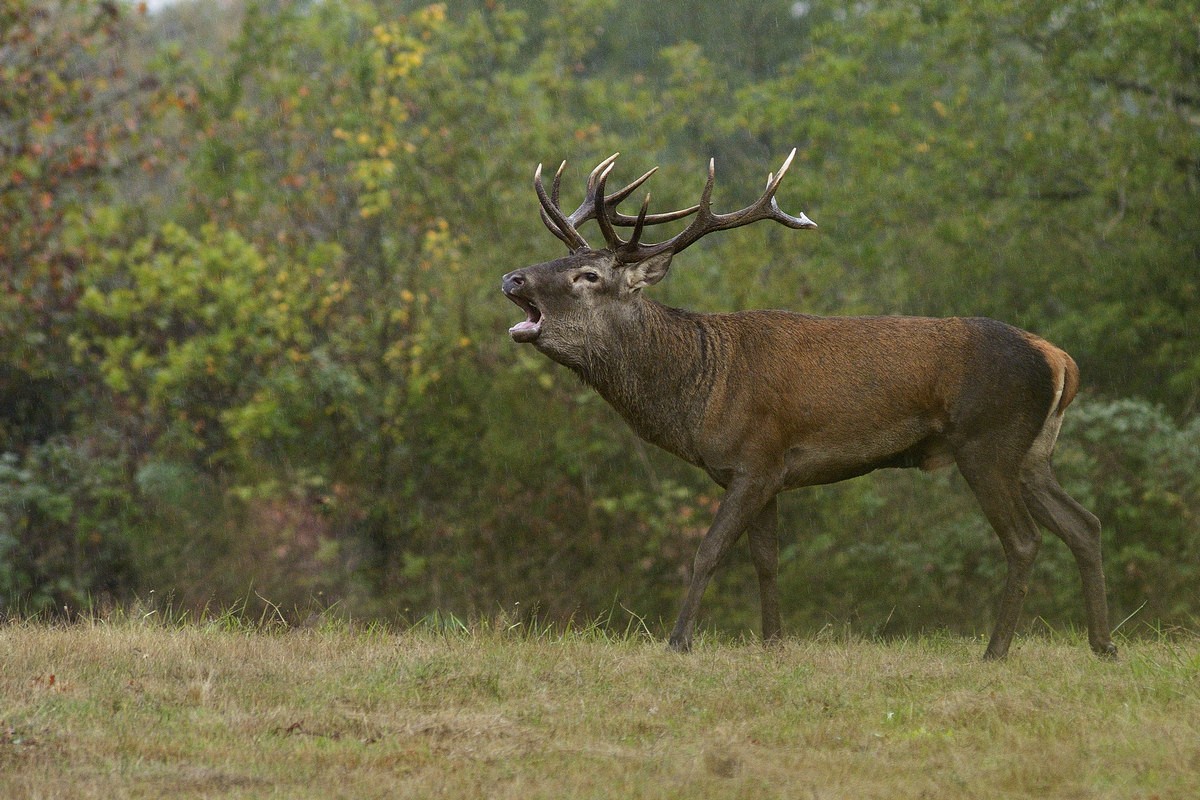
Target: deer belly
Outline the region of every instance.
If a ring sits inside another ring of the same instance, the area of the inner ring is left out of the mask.
[[[917,468],[930,471],[952,464],[954,460],[949,442],[939,433],[923,432],[923,435],[883,436],[872,440],[846,439],[839,442],[805,443],[794,446],[785,452],[785,487],[792,488],[841,481],[885,468]]]

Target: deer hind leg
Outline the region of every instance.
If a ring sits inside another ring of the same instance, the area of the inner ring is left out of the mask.
[[[1023,469],[1021,479],[1023,497],[1035,520],[1063,540],[1075,558],[1081,577],[1090,646],[1096,654],[1106,657],[1116,657],[1117,651],[1109,632],[1105,580],[1102,567],[1100,521],[1066,492],[1057,481],[1049,461],[1044,459],[1029,460]]]
[[[780,639],[782,631],[779,592],[777,583],[778,567],[778,515],[776,498],[772,497],[747,529],[751,554],[759,582],[762,620],[762,638],[765,643],[775,643]]]
[[[985,515],[1001,542],[1007,562],[1007,574],[992,635],[984,655],[985,659],[993,660],[1005,657],[1016,629],[1035,559],[1040,546],[1041,533],[1023,499],[1017,469],[1009,469],[994,460],[996,451],[975,458],[963,453],[956,455],[959,467],[976,497]]]

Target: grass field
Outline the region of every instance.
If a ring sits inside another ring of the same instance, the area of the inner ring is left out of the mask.
[[[221,622],[167,625],[123,619],[58,626],[20,622],[0,626],[0,798],[321,798],[430,797],[473,798],[1195,798],[1200,784],[1200,638],[1185,636],[1125,641],[1117,662],[1096,660],[1080,640],[1055,636],[1019,638],[1006,663],[983,663],[983,641],[946,637],[880,642],[833,635],[788,641],[775,648],[703,637],[691,655],[679,656],[645,635],[608,635],[596,629],[559,633],[486,625],[441,632],[422,627],[400,632],[340,625],[289,631]]]

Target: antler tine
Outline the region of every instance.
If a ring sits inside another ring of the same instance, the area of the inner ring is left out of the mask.
[[[634,229],[631,238],[626,246],[636,248],[639,242],[643,231],[647,216],[647,212],[650,201],[650,195],[648,192],[644,199],[634,225]]]
[[[715,158],[710,158],[705,185],[699,202],[696,207],[698,209],[697,216],[685,230],[663,243],[642,247],[638,250],[649,250],[650,255],[669,249],[675,252],[679,252],[708,233],[719,229],[719,215],[714,214],[711,209],[711,198],[715,183]]]
[[[793,148],[782,164],[777,173],[769,173],[765,194],[769,195],[773,197],[775,192],[791,164],[797,150]]]
[[[605,197],[606,206],[614,207],[618,204],[623,201],[648,179],[657,172],[658,167],[656,166],[646,172],[634,181],[622,189]]]
[[[567,163],[564,159],[560,164],[553,181],[550,197],[553,205],[561,210],[559,199],[560,193],[561,178]],[[543,207],[539,209],[542,221],[561,239],[571,247],[571,241],[563,237],[552,222]]]
[[[616,207],[653,175],[658,171],[656,166],[622,189],[609,195],[605,199],[605,207],[611,218],[612,224],[627,227],[636,225],[640,216],[629,216],[618,211]],[[642,224],[656,225],[684,218],[696,212],[700,206],[693,206],[682,210],[652,215],[646,215],[642,220]]]
[[[699,209],[700,205],[694,205],[687,208],[675,211],[656,214],[648,214],[643,222],[647,225],[655,225],[682,219],[696,213]],[[614,210],[611,215],[613,224],[625,227],[630,227],[636,224],[637,218]]]
[[[713,216],[711,213],[711,196],[715,183],[715,158],[710,158],[708,168],[708,172],[705,186],[702,192],[700,203],[702,216]]]
[[[602,174],[607,174],[607,172],[614,164],[620,153],[618,152],[611,155],[599,163],[590,173],[587,182],[587,191],[590,196],[593,192]]]
[[[560,192],[561,177],[566,167],[567,161],[563,160],[555,174],[552,186],[551,195],[551,200],[555,206],[561,208],[559,200]]]
[[[594,186],[589,180],[589,196],[585,204],[591,203],[593,213],[609,248],[616,252],[636,248],[645,226],[675,220],[694,213],[699,209],[699,205],[678,211],[648,216],[649,194],[645,197],[638,215],[633,217],[616,212],[615,207],[654,174],[658,168],[654,167],[630,184],[611,194],[606,195],[604,189],[615,163],[608,163],[600,173]],[[633,237],[626,243],[615,231],[616,224],[625,227],[634,226]],[[598,211],[597,198],[603,198],[603,212]]]
[[[605,196],[604,191],[607,179],[613,167],[613,163],[609,163],[607,167],[599,175],[594,191],[589,191],[588,202],[592,202],[595,212],[595,217],[600,227],[606,243],[611,250],[616,251],[625,244],[616,233],[608,214],[603,207],[605,203]],[[596,198],[600,198],[600,207],[596,209]]]
[[[588,247],[587,243],[557,205],[547,194],[541,178],[542,166],[540,162],[535,170],[534,181],[534,186],[541,205],[541,217],[543,221],[553,234],[567,245],[571,251]]]

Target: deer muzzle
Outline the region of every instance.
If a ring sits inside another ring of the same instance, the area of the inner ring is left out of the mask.
[[[534,303],[523,295],[527,284],[526,276],[520,271],[514,271],[505,275],[502,280],[502,290],[507,297],[526,312],[527,318],[509,328],[510,338],[519,343],[529,343],[535,341],[540,334],[543,316],[540,310]]]

